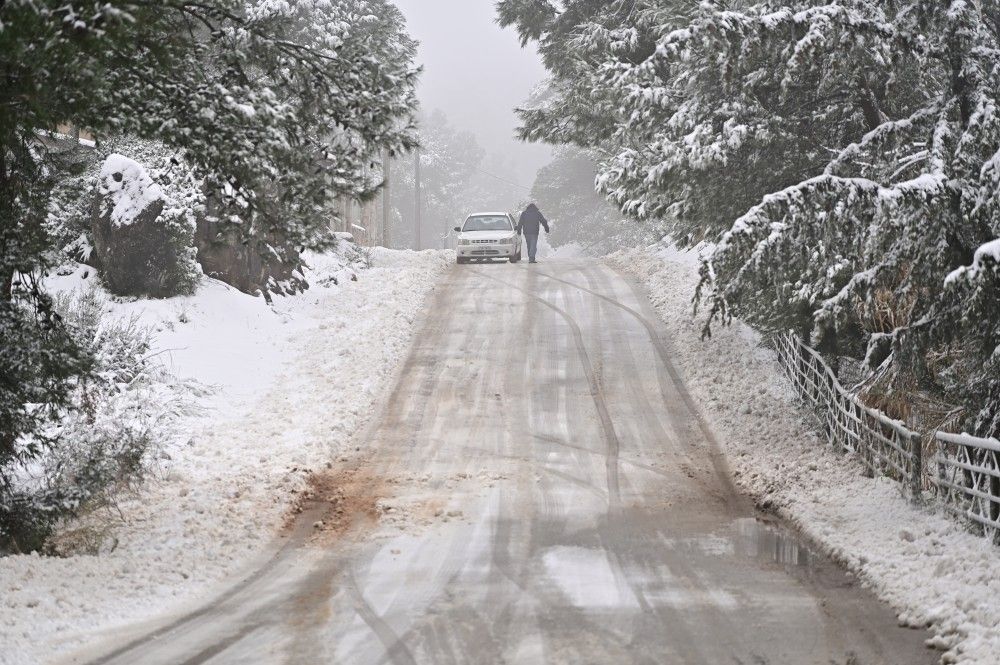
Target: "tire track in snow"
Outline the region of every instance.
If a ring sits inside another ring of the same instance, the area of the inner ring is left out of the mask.
[[[663,366],[667,371],[675,388],[690,413],[698,423],[701,432],[710,449],[709,457],[725,495],[725,503],[730,510],[736,513],[748,513],[749,503],[737,491],[724,453],[709,424],[688,391],[678,371],[669,358],[669,353],[654,325],[641,313],[615,299],[578,284],[554,276],[538,270],[538,274],[554,281],[588,293],[630,314],[644,327]]]
[[[621,505],[618,457],[620,452],[620,442],[608,409],[602,385],[595,372],[585,345],[581,329],[574,319],[564,310],[526,289],[503,281],[479,271],[471,271],[476,275],[518,290],[533,300],[558,314],[571,330],[578,355],[581,361],[582,367],[589,385],[592,398],[599,417],[607,451],[606,464],[606,474],[608,490],[609,515],[620,512]]]

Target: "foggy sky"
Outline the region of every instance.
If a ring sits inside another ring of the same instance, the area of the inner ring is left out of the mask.
[[[419,94],[423,110],[428,113],[438,108],[445,112],[454,127],[474,133],[479,143],[490,153],[499,153],[516,165],[518,183],[531,186],[537,169],[549,162],[551,151],[547,146],[521,143],[513,135],[518,122],[512,108],[523,103],[534,86],[547,76],[534,47],[522,49],[514,30],[502,30],[495,22],[495,0],[394,0],[406,17],[408,32],[420,42],[418,61],[424,68],[419,85]]]

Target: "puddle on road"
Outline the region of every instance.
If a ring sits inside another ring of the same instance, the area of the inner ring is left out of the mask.
[[[695,548],[708,555],[727,558],[752,559],[763,565],[777,565],[783,568],[799,568],[809,570],[830,563],[824,556],[814,551],[797,533],[774,520],[761,516],[735,519],[710,533],[693,537],[682,538],[678,542]]]
[[[804,545],[798,536],[779,524],[756,518],[737,519],[733,526],[733,543],[736,555],[785,566],[807,567],[818,562],[810,549]]]
[[[741,558],[755,560],[760,566],[777,566],[796,579],[828,589],[847,588],[855,586],[855,579],[849,571],[813,547],[798,533],[770,516],[759,516],[735,520],[730,527],[729,540],[732,548],[731,552]]]

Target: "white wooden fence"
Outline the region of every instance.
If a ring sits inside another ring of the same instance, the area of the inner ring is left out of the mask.
[[[775,336],[774,343],[781,366],[800,398],[813,409],[827,438],[836,451],[852,452],[871,474],[886,476],[903,484],[914,501],[920,501],[925,490],[938,497],[946,509],[963,519],[975,530],[1000,544],[1000,441],[937,431],[922,434],[908,429],[905,424],[863,404],[857,396],[844,388],[819,353],[805,344],[793,332]]]
[[[930,478],[938,496],[942,498],[950,511],[971,522],[996,542],[1000,542],[1000,441],[941,432],[935,432],[937,450],[934,459],[937,468]]]

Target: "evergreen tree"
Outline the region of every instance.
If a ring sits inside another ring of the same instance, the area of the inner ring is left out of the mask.
[[[475,201],[477,189],[472,185],[477,172],[485,156],[485,152],[471,133],[458,131],[451,125],[443,112],[436,110],[429,115],[419,118],[419,132],[421,171],[421,248],[447,247],[447,237],[454,226],[461,223],[471,207],[478,209]],[[400,157],[392,164],[393,181],[389,189],[396,227],[391,236],[398,246],[413,247],[415,242],[415,155],[411,153]]]
[[[63,325],[38,281],[54,259],[54,239],[49,225],[51,189],[65,174],[60,151],[50,150],[42,137],[64,123],[91,129],[99,136],[126,135],[154,139],[183,156],[214,195],[228,203],[226,217],[252,237],[277,228],[288,241],[308,247],[322,248],[330,201],[339,193],[361,194],[372,187],[363,174],[384,148],[399,152],[414,145],[411,112],[415,105],[414,44],[405,33],[401,13],[386,0],[298,0],[244,4],[231,0],[142,2],[113,0],[99,3],[10,0],[0,5],[0,170],[0,509],[10,489],[9,462],[32,457],[53,441],[45,426],[69,407],[68,396],[73,383],[86,373],[91,362]]]
[[[828,11],[820,51],[828,62],[844,57],[843,71],[849,71],[854,47],[869,52],[882,49],[887,82],[918,80],[919,96],[901,109],[878,105],[880,122],[855,141],[840,148],[819,175],[767,196],[738,220],[724,236],[703,270],[703,284],[711,289],[712,315],[724,318],[733,312],[764,328],[793,327],[810,335],[813,343],[827,352],[865,357],[871,371],[884,378],[881,390],[920,391],[960,402],[970,416],[967,426],[981,434],[996,434],[1000,404],[996,390],[997,318],[983,324],[974,317],[997,311],[1000,292],[982,289],[990,283],[990,242],[1000,234],[996,212],[997,183],[993,173],[1000,137],[996,115],[998,39],[986,6],[963,2],[942,3],[914,2],[887,16],[877,4],[857,3],[855,13]],[[834,29],[845,36],[835,41],[828,36]]]
[[[550,240],[556,247],[574,242],[584,250],[593,254],[601,254],[654,241],[663,235],[652,231],[644,224],[638,224],[626,219],[595,190],[594,183],[598,166],[588,152],[571,147],[561,147],[556,150],[553,160],[539,171],[532,189],[531,198],[545,213],[552,227]]]
[[[696,3],[666,0],[602,3],[511,0],[500,3],[500,21],[517,26],[524,40],[536,40],[553,77],[549,98],[523,112],[523,137],[590,146],[602,152],[599,188],[631,218],[662,220],[675,240],[719,242],[704,267],[700,294],[710,305],[709,323],[737,315],[765,330],[796,329],[828,354],[863,357],[885,386],[919,390],[962,403],[971,417],[968,425],[980,433],[998,433],[997,309],[992,243],[997,236],[997,158],[998,6],[994,0],[878,2],[870,0]]]

